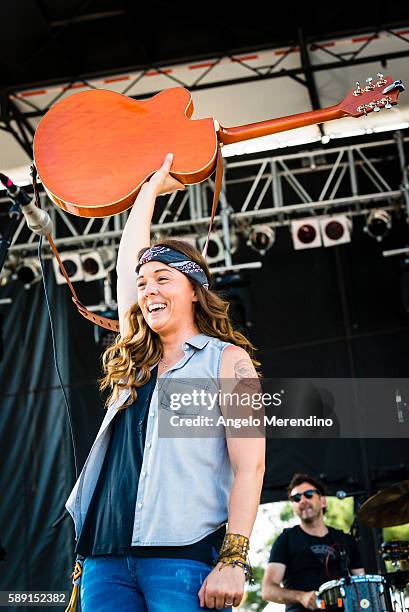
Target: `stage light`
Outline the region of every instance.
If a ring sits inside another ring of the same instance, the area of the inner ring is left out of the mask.
[[[378,209],[370,212],[368,216],[364,230],[370,236],[378,241],[380,241],[387,235],[390,230],[392,226],[392,219],[390,213],[387,211],[382,209]]]
[[[79,252],[67,252],[60,255],[63,262],[69,278],[71,282],[76,282],[83,281],[88,282],[105,278],[110,271],[115,267],[116,257],[116,252],[114,248],[110,247],[101,247],[97,250]],[[64,284],[66,281],[59,268],[57,260],[53,258],[53,263],[57,284]]]
[[[2,287],[6,286],[10,279],[12,274],[12,271],[9,269],[5,267],[4,267],[0,274],[0,287]]]
[[[29,289],[30,287],[41,279],[41,270],[39,262],[36,258],[29,258],[22,261],[16,268],[13,274],[12,273],[12,278],[17,280],[22,283],[25,289]]]
[[[220,261],[224,261],[225,256],[223,244],[221,236],[218,232],[212,232],[210,236],[206,257],[208,264],[216,263]],[[198,247],[201,252],[204,247],[207,237],[207,235],[204,235],[198,238]]]
[[[0,287],[2,287],[6,286],[8,282],[12,279],[15,272],[15,266],[9,266],[7,261],[0,273]]]
[[[352,221],[347,216],[343,215],[338,215],[336,216],[320,219],[320,224],[323,243],[325,247],[335,246],[341,244],[351,242]]]
[[[99,255],[97,251],[93,253],[81,256],[81,261],[83,266],[84,274],[84,280],[92,280],[99,277],[101,270],[104,272],[103,265]]]
[[[275,232],[273,228],[267,225],[258,225],[251,228],[246,245],[250,246],[254,250],[263,255],[273,246],[275,239]]]
[[[320,228],[319,223],[317,219],[307,218],[305,219],[296,220],[291,222],[291,231],[294,248],[296,250],[315,248],[322,246]]]
[[[14,253],[9,253],[4,265],[0,273],[0,287],[6,286],[8,282],[12,280],[14,274],[16,269],[20,262],[20,258],[13,254]]]
[[[81,264],[82,262],[84,276],[83,280],[87,282],[105,278],[108,272],[112,270],[115,265],[115,249],[107,247],[102,247],[99,249],[80,254]]]
[[[68,276],[71,282],[76,282],[84,280],[84,276],[83,267],[79,253],[75,252],[68,252],[60,254],[60,257],[63,263],[66,270]],[[62,284],[67,283],[59,268],[58,261],[53,257],[53,265],[57,284]]]

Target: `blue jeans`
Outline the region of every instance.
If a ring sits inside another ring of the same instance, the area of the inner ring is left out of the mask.
[[[133,556],[106,556],[87,557],[84,562],[81,580],[80,600],[82,612],[198,612],[211,609],[206,607],[201,608],[198,593],[203,582],[213,567],[199,561],[174,558],[140,558]],[[231,607],[222,609],[226,612],[231,612]]]

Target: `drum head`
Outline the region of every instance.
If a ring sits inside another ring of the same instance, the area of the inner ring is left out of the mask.
[[[332,580],[325,583],[324,583],[319,587],[318,592],[320,594],[330,589],[341,586],[342,584],[342,580]]]

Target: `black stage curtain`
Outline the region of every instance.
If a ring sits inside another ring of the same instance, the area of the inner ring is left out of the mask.
[[[65,404],[53,362],[51,335],[42,282],[27,290],[10,283],[2,291],[1,298],[10,297],[13,303],[0,306],[4,318],[3,333],[4,352],[1,367],[0,394],[1,468],[0,542],[6,553],[5,561],[0,562],[0,590],[70,590],[70,579],[74,558],[74,531],[71,519],[65,510],[64,504],[75,481],[73,452]],[[75,312],[71,304],[67,286],[56,286],[51,266],[47,264],[47,283],[53,315],[58,359],[64,385],[71,408],[80,470],[103,415],[102,403],[97,389],[98,355],[93,336],[93,327]],[[88,287],[83,282],[79,290],[83,296],[95,292],[97,282]],[[93,302],[90,294],[88,303],[100,302],[101,295],[98,291],[98,298]],[[65,517],[53,526],[65,513]]]

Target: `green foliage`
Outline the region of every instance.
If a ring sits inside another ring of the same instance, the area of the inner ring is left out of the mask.
[[[395,539],[396,540],[404,540],[409,541],[409,523],[393,527],[383,528],[383,541],[387,541]]]
[[[340,500],[335,497],[327,497],[327,511],[325,515],[325,523],[329,526],[341,530],[345,532],[349,532],[354,517],[353,498],[347,498],[343,500]]]
[[[294,516],[294,515],[290,502],[285,502],[279,516],[280,520],[284,523],[286,523],[290,521]]]
[[[240,608],[240,610],[244,610],[258,612],[262,610],[268,604],[261,599],[261,586],[263,578],[264,572],[264,568],[260,566],[255,566],[257,567],[253,567],[253,573],[255,581],[255,584],[249,586],[246,595],[245,600],[243,604]]]

